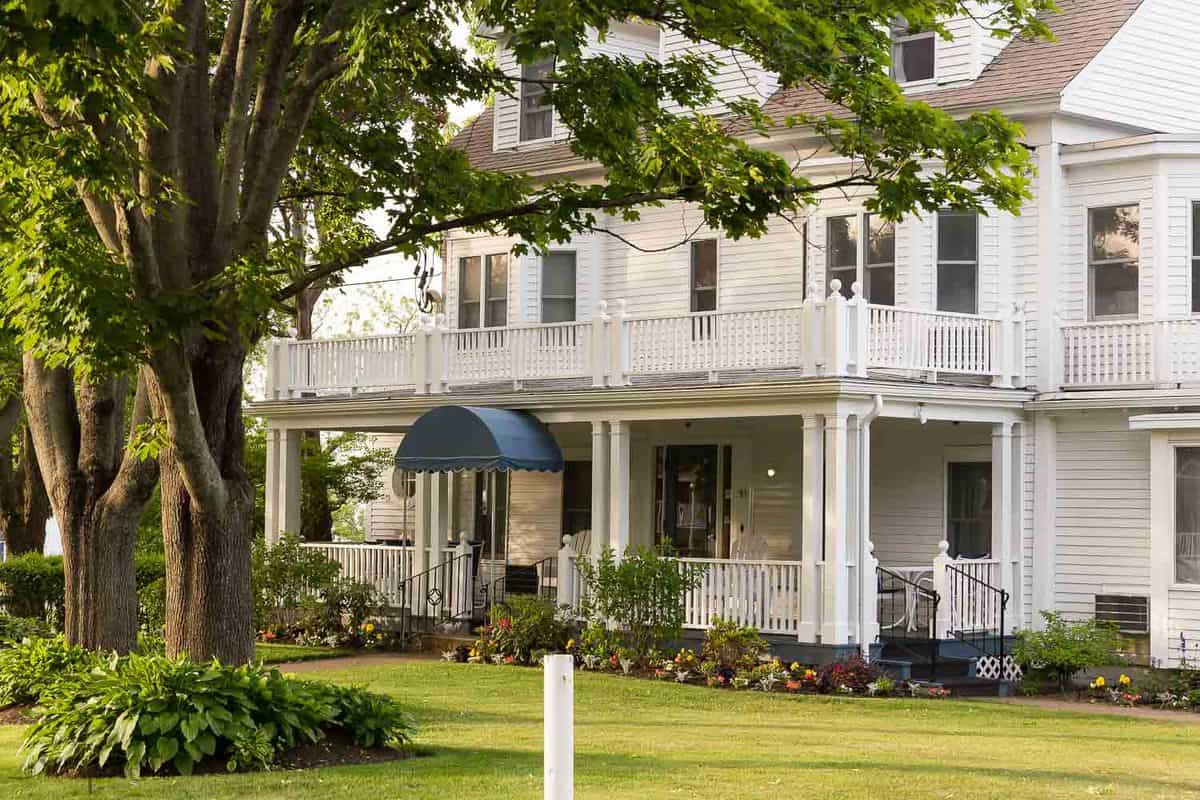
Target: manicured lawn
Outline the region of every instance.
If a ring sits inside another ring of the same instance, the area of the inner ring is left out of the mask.
[[[577,796],[581,798],[886,798],[976,798],[1200,797],[1200,727],[1185,724],[1044,711],[986,702],[865,700],[738,694],[582,673],[577,679]],[[541,673],[520,668],[418,662],[348,667],[326,676],[395,694],[411,707],[421,726],[419,741],[427,756],[389,764],[303,772],[94,782],[94,797],[245,798],[464,798],[486,800],[541,797]],[[0,726],[0,798],[87,798],[87,782],[26,778],[18,770],[19,728]]]
[[[267,664],[277,664],[289,662],[297,662],[348,656],[356,653],[352,648],[338,648],[316,647],[288,644],[255,643],[255,655],[257,659]]]

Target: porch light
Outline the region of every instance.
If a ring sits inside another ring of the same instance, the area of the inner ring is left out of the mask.
[[[772,467],[769,467],[766,472],[768,478],[774,478],[776,474],[776,470]]]

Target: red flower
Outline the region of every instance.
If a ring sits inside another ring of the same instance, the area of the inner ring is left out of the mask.
[[[508,618],[502,618],[498,623],[500,628],[507,631],[511,629],[511,620]]]
[[[510,665],[514,663],[514,657],[510,655],[511,656],[508,656],[504,659],[505,663]]]
[[[789,680],[786,684],[786,688],[790,691],[798,691],[801,687],[801,682],[794,680]]]

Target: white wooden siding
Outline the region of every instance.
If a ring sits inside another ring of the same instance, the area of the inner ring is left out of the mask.
[[[1168,593],[1169,610],[1168,615],[1168,653],[1173,663],[1185,657],[1191,667],[1195,668],[1200,658],[1200,590],[1190,588],[1171,588]],[[1152,606],[1151,613],[1155,615],[1156,611]]]
[[[760,67],[747,55],[730,51],[709,43],[699,43],[688,40],[681,34],[672,30],[664,30],[662,36],[662,57],[664,61],[683,54],[702,54],[712,56],[718,64],[712,82],[718,96],[716,101],[695,111],[710,114],[718,114],[727,110],[727,104],[734,99],[750,98],[765,103],[778,87],[777,76]],[[664,107],[675,112],[684,111],[678,105],[667,102]]]
[[[556,554],[560,546],[562,511],[562,475],[558,473],[532,472],[512,472],[510,476],[511,483],[510,500],[511,504],[509,526],[509,563],[523,565],[532,564]]]
[[[1095,119],[1110,120],[1153,131],[1168,132],[1195,131],[1200,128],[1200,60],[1196,56],[1196,42],[1200,40],[1200,21],[1194,0],[1146,0],[1100,52],[1065,88],[1061,99],[1064,111]]]
[[[1056,513],[1055,610],[1073,618],[1090,618],[1094,612],[1094,595],[1104,593],[1146,595],[1150,594],[1150,494],[1149,433],[1130,431],[1124,414],[1079,414],[1061,417],[1058,423],[1056,487],[1057,491]]]

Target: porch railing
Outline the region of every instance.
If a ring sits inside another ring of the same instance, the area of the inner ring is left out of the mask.
[[[1065,388],[1112,387],[1200,382],[1200,318],[1182,318],[1161,320],[1129,320],[1059,325],[1060,384]]]
[[[982,571],[970,569],[967,562],[960,561],[945,566],[945,582],[948,587],[949,633],[953,636],[967,642],[984,655],[997,656],[1004,655],[1005,618],[1009,599],[1008,591],[979,577]]]
[[[802,305],[781,308],[628,318],[623,301],[602,303],[590,321],[449,331],[442,317],[435,321],[425,316],[412,334],[323,341],[276,340],[268,347],[267,398],[277,399],[322,392],[411,387],[416,394],[438,393],[462,386],[510,381],[519,390],[525,381],[544,379],[589,379],[592,386],[625,386],[635,377],[691,373],[719,381],[721,373],[781,369],[800,376],[866,376],[869,369],[976,375],[1003,386],[1023,385],[1023,320],[1019,311],[998,318],[869,305],[857,293],[847,301],[835,280],[828,298],[809,297]]]
[[[410,547],[364,544],[336,543],[305,543],[301,546],[308,550],[318,552],[341,566],[341,575],[373,586],[387,604],[393,606],[401,605],[400,587],[403,582],[412,573],[414,549]]]
[[[800,561],[736,561],[720,559],[679,558],[681,571],[696,578],[694,587],[683,592],[684,628],[707,629],[715,616],[754,628],[767,634],[798,635],[801,623],[801,576],[803,565]]]
[[[435,632],[468,626],[474,613],[474,594],[473,553],[469,543],[463,542],[444,561],[402,581],[398,589],[402,639],[414,634]]]

